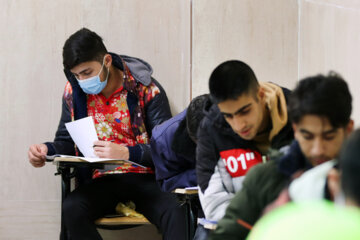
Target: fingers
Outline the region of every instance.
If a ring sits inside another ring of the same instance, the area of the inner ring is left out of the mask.
[[[97,146],[95,147],[94,148],[94,152],[97,153],[102,153],[107,151],[106,147]]]
[[[45,165],[45,158],[42,158],[36,157],[31,153],[28,154],[29,158],[29,162],[35,167],[41,167]]]
[[[100,158],[109,158],[107,154],[103,152],[95,152],[95,155]]]
[[[102,158],[106,158],[107,156],[107,154],[106,154],[109,150],[110,149],[103,144],[104,143],[98,143],[103,141],[97,141],[95,142],[94,143],[94,153],[97,157]]]
[[[106,147],[98,147],[98,149],[94,149],[94,153],[97,157],[102,158],[111,158],[111,155],[109,150],[107,149],[104,148]]]
[[[44,155],[42,152],[41,147],[37,145],[34,145],[30,146],[29,152],[34,156],[34,157],[39,158],[43,157]]]
[[[127,147],[123,145],[110,142],[102,141],[96,141],[95,143],[100,145],[96,145],[94,148],[94,153],[97,157],[102,158],[109,158],[118,159],[116,158],[122,159],[126,156],[128,155],[128,149]]]
[[[113,144],[111,142],[107,141],[101,141],[99,140],[94,142],[94,147],[103,147],[110,146],[110,144]]]
[[[46,156],[48,151],[47,146],[44,144],[39,144],[38,147],[39,152],[44,156]]]
[[[47,153],[47,148],[45,144],[33,144],[35,145],[31,145],[28,152],[28,156],[30,164],[31,164],[35,167],[41,167],[45,165],[46,158],[45,156]]]
[[[103,153],[105,146],[106,142],[104,141],[96,141],[93,143],[94,145],[93,147],[95,156],[100,157],[100,158],[103,157],[104,159]]]
[[[93,147],[95,152],[101,152],[112,151],[110,150],[118,147],[122,145],[120,145],[112,142],[106,141],[95,141]]]
[[[45,161],[40,162],[36,162],[30,161],[30,162],[32,165],[33,166],[37,168],[43,167],[45,165]]]

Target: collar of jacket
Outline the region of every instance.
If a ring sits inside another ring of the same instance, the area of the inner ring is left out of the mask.
[[[307,170],[311,168],[312,168],[312,166],[303,154],[300,148],[299,144],[295,139],[290,146],[290,147],[285,155],[279,158],[278,163],[278,168],[280,172],[289,177],[293,175],[296,171],[301,170]]]
[[[174,134],[173,141],[171,145],[171,149],[176,153],[184,156],[188,158],[194,158],[194,157],[196,153],[196,145],[192,140],[189,135],[187,131],[186,124],[186,116],[180,123],[177,129]]]

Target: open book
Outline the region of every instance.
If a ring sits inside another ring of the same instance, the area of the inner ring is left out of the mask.
[[[109,164],[118,164],[116,165],[128,163],[139,166],[145,168],[145,167],[132,161],[119,159],[101,158],[96,157],[93,147],[94,142],[98,140],[98,138],[95,127],[93,118],[90,116],[71,122],[65,123],[65,126],[71,137],[77,146],[80,151],[85,157],[72,156],[66,155],[62,155],[58,154],[50,156],[46,156],[46,161],[56,161],[79,162],[84,161],[92,163],[103,162],[109,162]]]
[[[104,158],[86,157],[82,157],[66,155],[54,154],[56,155],[47,155],[46,158],[47,161],[52,161],[56,160],[63,161],[75,161],[77,160],[84,161],[92,163],[97,163],[101,162],[104,163],[112,161],[116,161],[116,164],[121,164],[128,163],[139,166],[145,168],[147,168],[146,167],[137,163],[127,160],[118,159]]]

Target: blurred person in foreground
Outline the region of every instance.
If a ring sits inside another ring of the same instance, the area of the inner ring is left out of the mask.
[[[333,203],[324,200],[300,202],[293,202],[274,210],[258,221],[249,235],[248,240],[265,240],[270,239],[285,240],[289,239],[298,240],[316,240],[320,239],[333,240],[355,240],[360,239],[360,174],[360,128],[352,133],[343,146],[339,157],[340,169],[336,168],[332,168],[328,173],[328,186],[331,193],[334,197],[335,202]]]

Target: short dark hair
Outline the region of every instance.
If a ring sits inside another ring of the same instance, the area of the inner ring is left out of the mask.
[[[245,63],[241,61],[235,60],[231,60],[222,63],[218,66],[215,69],[212,73],[209,80],[209,88],[212,101],[216,103],[222,102],[228,100],[236,100],[240,96],[244,94],[253,94],[257,93],[259,86],[256,76],[252,69]]]
[[[107,53],[107,49],[103,43],[102,38],[94,32],[86,28],[82,28],[70,36],[66,41],[63,48],[63,65],[66,70],[69,70],[78,65],[84,62],[91,61],[98,61],[102,63],[104,55]]]
[[[347,84],[343,78],[334,72],[330,72],[327,76],[322,75],[318,75],[306,78],[300,81],[290,96],[288,104],[288,111],[290,120],[294,123],[299,123],[304,115],[315,115],[327,118],[332,126],[336,128],[341,127],[345,127],[349,122],[352,109],[352,97]]]
[[[341,181],[342,189],[346,197],[354,201],[360,206],[360,156],[360,129],[355,130],[345,142],[340,153],[339,161],[339,165],[341,170]]]
[[[187,109],[186,118],[187,131],[191,139],[195,142],[197,141],[197,131],[201,121],[204,116],[204,107],[209,97],[209,94],[204,94],[194,98],[190,103]]]

